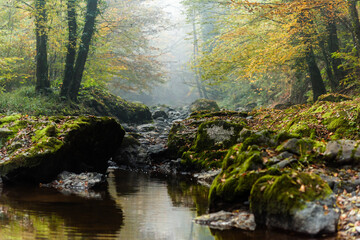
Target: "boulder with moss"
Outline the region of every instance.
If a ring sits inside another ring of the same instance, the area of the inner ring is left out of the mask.
[[[216,101],[207,99],[198,99],[191,104],[189,108],[191,112],[203,111],[205,110],[213,112],[220,111],[220,109]]]
[[[120,122],[131,123],[144,123],[152,121],[152,115],[149,109],[146,105],[139,103],[135,103],[129,102],[125,100],[120,97],[98,88],[89,88],[82,91],[83,97],[78,98],[83,101],[83,103],[86,107],[90,109],[89,113],[98,116],[109,116],[117,118]]]
[[[211,186],[209,195],[210,209],[215,210],[222,209],[226,206],[237,205],[248,200],[253,184],[261,177],[267,175],[280,175],[280,170],[273,168],[266,168],[265,164],[261,155],[261,151],[258,147],[254,146],[247,148],[247,150],[243,150],[243,144],[239,144],[230,148],[223,162],[221,173],[216,177]]]
[[[292,172],[285,173],[280,176],[275,176],[267,175],[258,179],[252,188],[250,198],[250,207],[255,216],[256,224],[265,225],[271,228],[275,228],[292,231],[305,234],[314,235],[325,233],[335,233],[337,230],[337,224],[339,219],[340,213],[336,206],[336,200],[334,195],[327,183],[322,180],[319,176],[305,173]]]
[[[7,136],[0,152],[0,175],[4,182],[48,182],[56,178],[59,173],[63,171],[68,171],[77,173],[84,172],[94,172],[105,173],[108,166],[108,161],[121,143],[125,132],[119,123],[112,118],[106,117],[35,117],[20,115],[13,116],[0,116],[0,128],[5,128],[11,130],[12,134]]]
[[[201,124],[198,128],[195,139],[189,151],[185,152],[182,156],[183,161],[182,162],[184,166],[188,169],[196,170],[200,170],[213,168],[217,168],[221,167],[223,158],[226,154],[228,149],[239,141],[241,131],[245,125],[245,123],[235,123],[229,122],[222,120],[214,120],[212,121],[207,121]]]

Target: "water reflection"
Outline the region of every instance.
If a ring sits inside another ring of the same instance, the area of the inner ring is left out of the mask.
[[[123,223],[122,212],[116,205],[107,192],[102,192],[102,199],[86,199],[71,195],[64,195],[54,190],[50,189],[26,186],[26,187],[4,188],[0,198],[0,239],[72,239],[76,238],[83,239],[100,239],[106,237],[112,238],[116,236]]]
[[[119,234],[119,239],[146,239],[150,240],[154,239],[199,239],[201,240],[214,239],[207,227],[196,225],[191,220],[196,216],[196,211],[192,208],[197,206],[196,205],[191,194],[181,196],[182,187],[173,187],[182,183],[175,180],[170,184],[165,179],[153,178],[149,175],[134,173],[118,170],[109,175],[109,191],[111,195],[124,211],[124,225]],[[176,199],[172,196],[178,196]],[[175,204],[172,203],[177,199]],[[183,189],[191,189],[187,187]]]
[[[288,240],[302,240],[311,238],[298,236],[292,234],[260,229],[254,232],[249,232],[237,230],[225,231],[217,231],[211,230],[207,227],[194,224],[191,220],[201,214],[206,213],[208,189],[188,181],[175,178],[168,179],[154,178],[148,175],[117,170],[110,173],[108,179],[109,185],[107,191],[100,192],[101,199],[88,199],[70,195],[64,195],[52,189],[25,186],[21,187],[3,189],[0,199],[0,239],[106,239],[111,240],[115,239],[138,240],[191,240],[238,240],[265,239]]]

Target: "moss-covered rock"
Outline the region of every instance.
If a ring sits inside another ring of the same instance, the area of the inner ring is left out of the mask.
[[[184,152],[188,151],[191,147],[191,145],[195,137],[196,132],[197,128],[188,126],[183,122],[178,122],[173,124],[172,128],[170,130],[168,138],[168,145],[167,143],[169,155],[170,154],[173,158],[180,158]]]
[[[98,88],[89,88],[83,91],[84,105],[90,108],[93,115],[100,116],[111,116],[117,118],[120,122],[133,123],[144,123],[152,121],[152,116],[150,110],[146,105],[139,103],[133,103],[126,101],[123,99],[106,91],[102,90]]]
[[[191,112],[202,111],[206,110],[208,111],[217,112],[215,111],[220,111],[220,109],[216,101],[207,99],[198,99],[190,105],[190,108],[189,108]]]
[[[0,166],[0,175],[4,181],[9,182],[27,181],[30,182],[46,182],[52,180],[61,172],[65,170],[78,173],[88,171],[104,173],[107,168],[107,162],[121,142],[125,132],[118,122],[112,118],[104,117],[38,117],[20,116],[10,121],[0,121],[4,122],[0,127],[5,127],[13,131],[12,135],[8,136],[0,154],[1,159]],[[7,116],[0,119],[7,119]]]
[[[197,133],[195,142],[192,149],[198,152],[205,150],[214,149],[226,149],[234,145],[238,140],[240,136],[240,132],[246,124],[242,123],[244,124],[233,123],[221,120],[213,120],[215,121],[210,121],[202,123],[199,127]]]
[[[329,94],[324,94],[320,96],[319,95],[318,101],[323,101],[334,102],[338,102],[352,100],[352,98],[348,96],[342,94],[334,93],[327,93]]]
[[[269,175],[259,178],[253,186],[251,191],[250,202],[250,207],[255,216],[257,224],[261,224],[270,227],[279,228],[313,235],[321,233],[332,233],[336,232],[339,215],[335,208],[335,199],[332,191],[326,182],[323,181],[319,176],[305,173],[298,173],[294,171],[282,174],[281,176],[271,176]]]
[[[248,199],[253,184],[261,177],[267,175],[279,175],[280,171],[276,169],[266,169],[260,152],[256,147],[251,147],[246,151],[241,151],[243,144],[239,144],[230,148],[224,160],[221,173],[216,177],[211,186],[209,196],[210,210],[217,210],[223,207],[222,206],[234,204],[235,205],[240,204]]]
[[[226,154],[227,154],[227,150],[203,150],[205,151],[198,152],[190,151],[184,152],[181,158],[182,159],[181,163],[185,170],[191,171],[195,171],[208,170],[214,168],[220,168],[222,165],[223,160]]]

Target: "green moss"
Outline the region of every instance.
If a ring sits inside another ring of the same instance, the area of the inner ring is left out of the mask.
[[[213,182],[210,189],[209,196],[209,200],[210,208],[214,208],[221,203],[232,204],[240,204],[244,201],[248,200],[252,188],[256,181],[260,178],[264,176],[273,175],[279,175],[280,171],[273,169],[268,169],[264,170],[256,171],[255,170],[244,172],[243,173],[239,172],[228,175],[225,173],[221,173]]]
[[[3,116],[0,118],[0,126],[7,123],[16,121],[17,120],[21,118],[23,116],[20,114],[15,114],[17,115]]]
[[[298,134],[291,133],[287,131],[280,131],[275,137],[275,141],[278,143],[280,143],[292,138],[300,138],[300,135]]]
[[[346,119],[340,118],[335,118],[327,125],[327,129],[330,131],[335,131],[339,128],[346,128],[348,125],[347,121],[344,120]]]
[[[240,203],[248,198],[252,186],[258,178],[268,174],[273,174],[277,175],[280,174],[279,170],[271,168],[267,169],[262,169],[265,167],[259,149],[253,146],[248,148],[248,151],[242,151],[241,149],[243,144],[239,144],[230,148],[223,162],[222,171],[215,179],[212,184],[209,195],[210,206],[213,207],[223,202],[230,203]]]
[[[184,168],[190,171],[196,171],[207,170],[215,168],[220,168],[222,164],[224,158],[227,153],[227,151],[221,150],[205,150],[205,151],[198,153],[192,151],[188,151],[183,153],[182,158],[181,164],[182,164]]]
[[[253,186],[250,197],[250,207],[255,216],[274,215],[290,215],[294,213],[294,210],[301,209],[304,207],[306,202],[311,201],[326,199],[332,192],[327,183],[322,180],[319,176],[311,174],[292,172],[278,176],[266,176],[259,178]]]

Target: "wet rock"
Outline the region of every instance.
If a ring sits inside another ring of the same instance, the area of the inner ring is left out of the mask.
[[[46,184],[41,184],[40,187],[49,187],[54,188],[58,190],[64,194],[74,194],[82,197],[93,198],[99,195],[94,192],[90,191],[90,190],[104,186],[106,186],[106,179],[105,175],[98,173],[91,172],[78,174],[73,173],[65,171],[58,175],[58,178],[50,183]]]
[[[210,226],[208,227],[215,229],[224,230],[234,228],[238,228],[243,230],[254,231],[256,227],[256,225],[254,215],[248,212],[229,212],[221,211],[219,212],[210,214],[198,217],[194,219],[194,222],[198,224]]]
[[[140,132],[146,132],[155,130],[156,128],[154,124],[145,124],[137,126],[137,130]]]
[[[164,119],[168,119],[168,116],[165,111],[160,110],[156,110],[156,111],[152,113],[153,120],[154,119],[162,118]]]
[[[211,185],[211,184],[216,177],[216,176],[220,174],[221,170],[222,169],[217,169],[219,170],[211,170],[206,172],[198,173],[194,174],[194,176],[200,184],[204,185],[205,186],[210,187]]]

